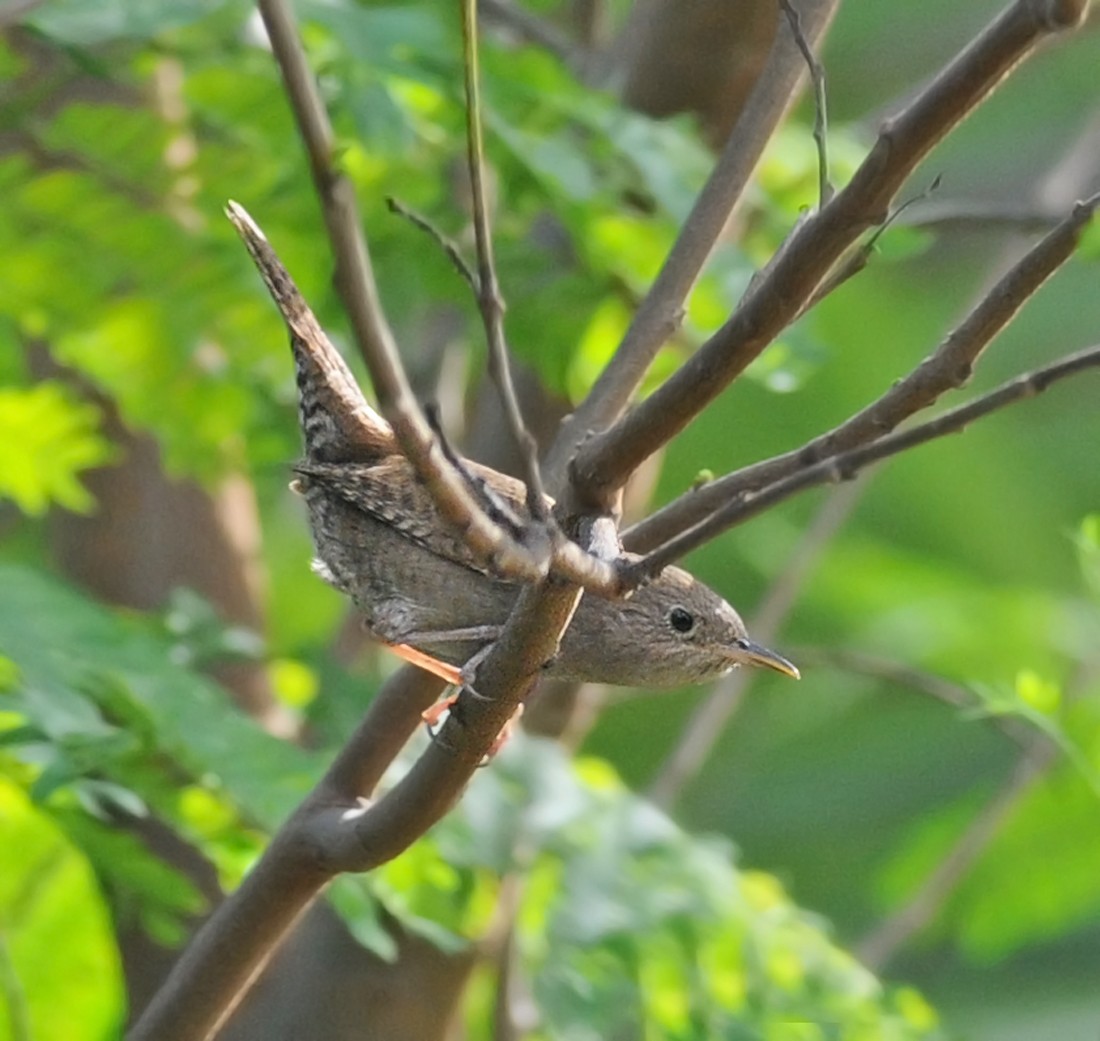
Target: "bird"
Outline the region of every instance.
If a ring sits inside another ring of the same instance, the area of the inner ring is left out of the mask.
[[[260,228],[238,203],[229,202],[226,212],[245,244],[290,332],[305,456],[295,465],[292,487],[305,500],[316,556],[312,567],[320,577],[349,597],[362,613],[367,631],[402,656],[458,684],[470,681],[470,664],[479,660],[503,629],[522,586],[521,580],[494,571],[441,516],[431,494],[401,450],[391,425],[369,405],[346,363],[324,331]],[[740,665],[760,666],[797,679],[800,671],[790,660],[752,640],[740,615],[723,597],[681,567],[669,566],[628,597],[613,599],[586,592],[544,673],[558,679],[664,690],[709,681]],[[530,520],[524,483],[471,460],[460,461],[466,476],[521,524]]]

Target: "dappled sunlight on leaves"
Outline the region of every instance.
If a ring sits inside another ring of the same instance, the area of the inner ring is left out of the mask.
[[[50,381],[27,388],[0,388],[0,497],[10,498],[26,513],[39,516],[54,504],[79,512],[90,512],[95,501],[79,479],[82,472],[112,461],[117,456],[114,447],[100,432],[101,415],[98,408],[78,398],[75,393],[59,383]]]

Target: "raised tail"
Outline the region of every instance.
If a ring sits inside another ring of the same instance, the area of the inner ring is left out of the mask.
[[[290,332],[299,396],[299,415],[307,459],[331,462],[371,462],[398,452],[391,427],[368,404],[346,363],[327,336],[259,227],[239,204],[230,200],[225,212],[243,240]]]

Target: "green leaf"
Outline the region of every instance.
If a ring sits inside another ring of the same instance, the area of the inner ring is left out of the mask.
[[[96,407],[80,399],[68,388],[56,381],[47,381],[28,388],[0,388],[0,495],[12,499],[26,514],[41,515],[50,506],[56,504],[77,512],[90,512],[94,499],[78,479],[83,471],[107,463],[115,457],[114,447],[100,432],[100,413]]]
[[[171,642],[145,620],[121,618],[77,593],[24,568],[0,564],[0,651],[18,666],[20,678],[16,690],[7,695],[8,708],[22,713],[29,724],[39,726],[64,752],[47,782],[51,783],[68,769],[78,775],[90,767],[123,771],[123,776],[138,763],[130,763],[135,741],[143,741],[213,789],[225,793],[252,819],[273,830],[308,789],[321,767],[319,758],[267,734],[233,707],[223,691],[207,679],[177,664]],[[105,721],[100,705],[109,706],[110,717],[126,721],[126,733]],[[42,618],[50,619],[50,640],[43,641],[38,627]]]
[[[16,1024],[22,1019],[26,1036],[42,1041],[100,1041],[120,1030],[124,1007],[124,990],[120,960],[114,941],[110,917],[87,860],[68,842],[48,817],[34,808],[17,786],[0,775],[0,846],[4,851],[4,870],[0,874],[0,1005],[6,1009],[6,1016],[0,1016],[0,1037],[16,1037]],[[3,1030],[5,1017],[14,1033]]]

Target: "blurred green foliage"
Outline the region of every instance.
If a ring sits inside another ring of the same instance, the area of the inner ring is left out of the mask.
[[[380,676],[339,667],[330,650],[342,605],[308,570],[308,537],[285,491],[286,465],[298,452],[286,335],[220,209],[233,197],[254,213],[338,342],[345,338],[316,205],[274,64],[243,1],[45,0],[0,44],[0,70],[11,86],[0,119],[13,144],[0,154],[0,498],[0,792],[0,920],[0,1038],[109,1036],[124,1002],[111,922],[178,944],[205,902],[194,885],[117,825],[155,813],[204,853],[231,887],[327,762]],[[910,1038],[939,1036],[938,1017],[914,988],[885,988],[842,949],[907,900],[1011,777],[1020,753],[993,724],[1006,715],[1059,746],[1057,763],[1016,801],[992,841],[897,968],[980,1028],[991,980],[1011,978],[1019,1023],[1060,1023],[1058,1004],[1031,965],[1060,966],[1067,990],[1090,994],[1100,958],[1100,815],[1097,802],[1100,555],[1095,387],[1080,383],[886,467],[808,582],[783,643],[827,651],[797,690],[765,678],[681,801],[682,829],[626,788],[650,781],[700,694],[626,700],[611,707],[574,764],[545,742],[516,741],[424,843],[368,878],[342,880],[331,897],[361,941],[386,958],[395,954],[381,910],[445,948],[465,945],[486,929],[505,873],[522,874],[518,944],[542,1017],[539,1037]],[[688,119],[654,123],[579,85],[546,54],[499,43],[485,53],[488,141],[495,174],[497,251],[514,349],[550,388],[576,400],[593,382],[655,272],[710,163]],[[469,293],[431,242],[385,208],[393,194],[463,243],[468,219],[454,171],[463,151],[457,13],[430,3],[302,2],[305,39],[340,135],[340,161],[358,189],[383,297],[414,375],[423,380],[439,362],[429,329],[442,308],[475,384],[482,352]],[[878,262],[793,328],[667,452],[657,496],[794,445],[845,417],[920,360],[973,299],[1010,236],[892,228]],[[270,623],[264,639],[224,625],[201,599],[182,589],[155,615],[118,612],[55,580],[43,512],[96,509],[81,473],[118,459],[102,418],[113,407],[130,427],[153,434],[170,472],[207,482],[245,471],[262,505]],[[910,195],[944,172],[944,193],[999,192],[1016,202],[1084,124],[1095,35],[1035,60],[932,158]],[[942,0],[908,16],[902,38],[886,0],[842,13],[826,56],[842,116],[860,117],[932,71],[979,24],[986,2],[963,14]],[[718,323],[816,191],[815,153],[802,122],[778,134],[762,165],[737,244],[723,243],[689,303],[682,335],[653,365],[648,390]],[[1086,343],[1098,327],[1094,230],[1083,252],[997,343],[974,389]],[[794,553],[814,506],[799,500],[698,552],[691,567],[748,609]],[[283,704],[310,725],[310,751],[266,735],[201,670],[240,659],[265,662]],[[961,712],[911,692],[896,673],[853,670],[838,654],[848,650],[950,681],[967,700]],[[868,127],[833,127],[834,180],[842,182],[870,142]],[[467,1015],[474,1036],[488,1036],[488,1004],[473,987]],[[834,918],[838,937],[798,903]]]

